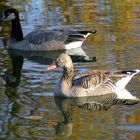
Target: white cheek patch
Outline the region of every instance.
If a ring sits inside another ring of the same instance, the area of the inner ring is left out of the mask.
[[[4,21],[10,21],[16,18],[15,14],[13,13],[12,13],[4,19],[6,20]]]

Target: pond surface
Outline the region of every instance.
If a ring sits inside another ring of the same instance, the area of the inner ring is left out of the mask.
[[[54,71],[45,71],[44,68],[52,62],[52,58],[56,57],[60,52],[30,53],[23,54],[22,52],[8,52],[5,47],[8,38],[10,34],[10,24],[7,22],[0,22],[0,69],[1,73],[14,79],[12,75],[17,75],[17,81],[9,84],[9,86],[0,86],[0,139],[3,140],[41,140],[45,139],[50,140],[58,139],[77,140],[138,140],[140,139],[140,104],[132,105],[125,105],[121,104],[115,105],[117,102],[114,103],[114,97],[108,100],[108,97],[96,98],[92,99],[93,103],[90,107],[88,103],[90,99],[61,99],[54,97],[55,86],[61,75],[61,68]],[[76,73],[88,71],[94,69],[122,69],[124,70],[140,68],[140,0],[135,0],[131,1],[127,0],[119,0],[115,1],[109,0],[71,0],[67,1],[63,0],[27,0],[23,1],[17,0],[3,0],[0,4],[0,13],[9,6],[17,8],[20,12],[20,17],[23,31],[25,35],[32,31],[40,28],[57,29],[61,28],[76,29],[97,29],[97,34],[89,36],[82,46],[83,50],[81,50],[84,56],[92,58],[96,56],[97,62],[81,62],[81,57],[76,57],[74,63]],[[127,88],[132,94],[140,98],[140,74],[132,79]],[[84,102],[88,102],[83,107],[82,103]],[[76,55],[80,52],[76,50]],[[67,52],[70,54],[74,52]],[[111,101],[108,103],[105,101]]]

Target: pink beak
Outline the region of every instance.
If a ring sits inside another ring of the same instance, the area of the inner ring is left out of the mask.
[[[48,66],[47,70],[52,70],[57,68],[56,64],[54,63],[53,63],[49,66]]]

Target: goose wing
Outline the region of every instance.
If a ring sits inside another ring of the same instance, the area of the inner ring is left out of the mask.
[[[67,36],[66,32],[65,35],[63,32],[59,31],[51,31],[47,30],[49,31],[41,30],[40,31],[36,31],[32,32],[26,36],[25,35],[25,39],[27,39],[30,43],[39,45],[40,44],[44,43],[45,42],[54,41],[52,40],[59,41],[66,41],[67,37]]]
[[[108,81],[109,79],[110,72],[106,71],[91,71],[93,72],[84,73],[79,75],[74,78],[73,84],[78,86],[82,86],[83,88],[87,89],[91,87],[93,88],[93,87],[95,88],[100,85]]]
[[[94,70],[94,71],[86,73],[81,74],[75,77],[74,80],[73,84],[76,85],[81,86],[86,89],[91,87],[94,88],[101,86],[99,87],[102,88],[100,87],[105,88],[106,88],[106,87],[111,89],[115,86],[114,85],[116,86],[117,83],[123,79],[127,78],[126,79],[124,82],[124,86],[126,82],[126,85],[132,77],[134,75],[138,73],[139,72],[138,70],[128,71],[114,71],[98,70]],[[128,80],[127,77],[128,77],[130,76],[130,77]]]
[[[92,33],[96,33],[96,31],[82,31],[66,30],[38,30],[40,31],[36,31],[32,32],[26,36],[25,35],[25,39],[27,39],[30,43],[34,44],[38,44],[38,45],[43,43],[44,42],[55,41],[64,42],[66,44],[71,43],[69,42],[80,41],[84,41],[86,37],[86,36],[89,32],[90,34]]]

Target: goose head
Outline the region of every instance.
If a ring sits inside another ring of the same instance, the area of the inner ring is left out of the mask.
[[[11,9],[5,10],[0,17],[0,20],[5,21],[12,21],[16,19],[19,19],[19,13],[16,9],[12,8]]]
[[[50,66],[49,65],[47,69],[50,70],[60,67],[64,69],[66,69],[73,68],[73,64],[72,60],[70,56],[66,54],[61,54]]]

